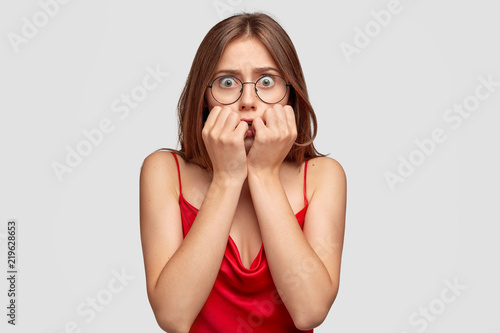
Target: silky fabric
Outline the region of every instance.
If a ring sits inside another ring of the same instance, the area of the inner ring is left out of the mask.
[[[190,330],[191,333],[284,333],[303,332],[312,333],[314,330],[300,331],[294,325],[292,319],[277,291],[271,276],[266,258],[265,251],[262,245],[257,256],[253,261],[250,268],[246,268],[242,263],[238,249],[230,235],[229,237],[222,263],[212,290],[206,302],[194,322]],[[176,154],[172,153],[176,160],[179,180],[179,203],[184,237],[187,235],[198,213],[198,209],[193,206],[183,197],[179,165]],[[303,226],[308,203],[305,195],[306,187],[307,162],[306,160],[304,174],[304,208],[295,215],[301,229]]]

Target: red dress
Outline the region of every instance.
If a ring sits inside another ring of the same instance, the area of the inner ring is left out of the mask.
[[[190,332],[195,333],[282,333],[305,332],[312,333],[314,330],[300,331],[294,325],[292,319],[277,291],[270,273],[263,246],[249,268],[244,267],[240,258],[239,251],[230,235],[229,237],[223,260],[212,290],[206,302],[192,325]],[[173,154],[177,164],[180,193],[179,203],[180,207],[184,237],[186,236],[198,212],[199,211],[183,198],[179,167],[177,156]],[[306,185],[307,161],[306,160],[304,174],[304,208],[296,214],[297,221],[302,229],[308,203],[305,195]]]

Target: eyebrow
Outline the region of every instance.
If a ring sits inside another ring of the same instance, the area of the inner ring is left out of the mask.
[[[267,72],[271,70],[279,73],[279,70],[273,67],[257,67],[259,68],[255,68],[252,70],[256,73],[262,73]],[[237,70],[226,69],[222,69],[213,74],[216,76],[223,73],[235,75],[233,74],[241,74],[241,71]]]

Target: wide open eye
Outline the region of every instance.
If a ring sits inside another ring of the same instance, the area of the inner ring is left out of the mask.
[[[222,88],[233,88],[239,85],[237,80],[234,77],[230,76],[223,76],[218,79],[218,85]]]
[[[267,75],[262,77],[261,77],[258,82],[259,87],[268,88],[273,87],[275,83],[274,77],[271,75]]]

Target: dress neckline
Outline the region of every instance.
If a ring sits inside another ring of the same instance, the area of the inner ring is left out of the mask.
[[[180,193],[179,198],[183,201],[194,210],[195,210],[197,214],[199,211],[199,209],[194,206],[188,201],[184,197],[182,193]],[[301,213],[307,208],[308,204],[307,197],[305,200],[305,204],[303,208],[295,214],[295,216],[299,215]]]
[[[242,262],[240,252],[233,238],[228,234],[228,242],[233,249],[237,257],[238,263],[242,270],[246,272],[246,273],[250,273],[254,272],[259,269],[260,263],[264,254],[264,250],[263,243],[261,243],[260,249],[255,258],[251,261],[250,267],[246,267]],[[181,200],[191,209],[197,214],[200,210],[194,206],[188,201],[184,197],[180,192],[179,199]],[[303,208],[298,212],[295,215],[296,218],[304,212],[308,206],[308,202],[305,198],[305,204]]]

